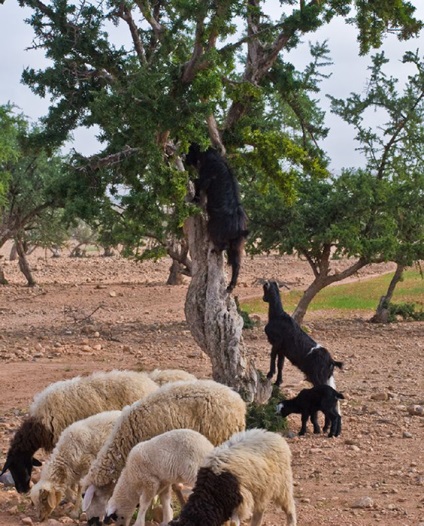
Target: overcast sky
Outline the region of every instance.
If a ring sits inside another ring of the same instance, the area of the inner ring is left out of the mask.
[[[34,95],[27,86],[23,85],[20,80],[22,72],[26,67],[43,68],[47,63],[41,52],[27,49],[32,44],[32,31],[30,26],[24,23],[24,18],[28,16],[29,10],[20,8],[16,0],[7,0],[0,8],[0,104],[11,102],[18,106],[29,118],[36,120],[47,112],[49,102]],[[367,67],[370,62],[369,58],[358,57],[358,47],[355,30],[340,20],[336,20],[314,35],[307,35],[304,44],[295,51],[295,64],[305,64],[308,60],[307,43],[328,40],[333,62],[331,78],[322,82],[322,92],[344,99],[352,92],[360,92],[365,88],[367,80]],[[361,159],[355,148],[352,131],[335,116],[328,115],[327,123],[331,130],[328,139],[322,145],[332,159],[332,168],[337,171],[342,167],[360,165]],[[389,73],[400,78],[406,78],[408,71],[400,61],[406,50],[420,50],[420,55],[424,56],[424,33],[420,37],[400,44],[395,36],[390,35],[385,39],[384,48],[387,57],[391,60]],[[84,154],[93,154],[99,149],[94,130],[81,130],[76,133],[72,147]],[[417,16],[424,20],[424,0],[411,0],[417,8]],[[269,9],[278,8],[278,0],[268,0]]]

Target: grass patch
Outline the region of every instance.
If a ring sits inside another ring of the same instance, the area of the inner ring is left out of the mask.
[[[375,310],[381,297],[385,294],[394,273],[390,273],[359,282],[346,283],[342,282],[336,286],[326,287],[317,295],[311,303],[308,310]],[[419,272],[414,270],[409,270],[404,273],[402,281],[398,283],[392,300],[393,303],[413,303],[417,305],[418,310],[423,309],[424,305],[424,282]],[[267,314],[269,305],[263,301],[261,297],[241,302],[241,308],[248,313]],[[296,290],[288,292],[280,291],[284,307],[287,312],[292,313],[304,292]]]

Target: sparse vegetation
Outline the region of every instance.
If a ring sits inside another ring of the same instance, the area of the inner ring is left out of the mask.
[[[278,387],[274,385],[271,397],[266,404],[259,404],[253,403],[248,406],[246,421],[246,429],[259,428],[263,428],[275,432],[282,431],[287,429],[287,421],[276,413],[276,405],[284,398]]]

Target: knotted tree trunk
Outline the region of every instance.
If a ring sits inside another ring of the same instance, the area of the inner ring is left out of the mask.
[[[226,283],[224,269],[224,256],[215,252],[209,240],[206,228],[206,222],[203,216],[199,214],[188,219],[185,226],[192,263],[192,278],[188,289],[185,306],[185,315],[193,337],[200,347],[209,357],[211,361],[214,380],[234,388],[248,402],[255,401],[261,403],[266,401],[270,397],[272,388],[270,381],[262,377],[256,369],[247,349],[244,344],[242,334],[243,321],[237,310],[236,304],[232,296],[226,292]]]

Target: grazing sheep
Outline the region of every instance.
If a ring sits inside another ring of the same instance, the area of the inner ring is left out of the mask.
[[[48,461],[43,467],[39,480],[31,489],[30,496],[41,521],[46,520],[51,513],[59,504],[65,495],[69,496],[69,490],[76,485],[77,490],[71,515],[75,518],[79,517],[81,505],[81,487],[79,483],[82,477],[87,473],[92,462],[96,457],[122,411],[116,410],[100,413],[74,423],[63,431]]]
[[[197,380],[196,376],[183,370],[177,369],[166,369],[162,370],[156,369],[147,373],[150,378],[157,384],[160,386],[164,385],[164,384],[178,381],[182,381]]]
[[[199,467],[206,456],[214,447],[210,441],[198,432],[188,429],[178,429],[167,432],[134,446],[128,456],[126,464],[115,487],[113,494],[107,505],[105,523],[107,524],[112,520],[116,521],[116,526],[128,526],[137,504],[139,503],[138,518],[133,526],[145,526],[145,515],[154,497],[159,494],[163,511],[163,524],[167,524],[172,519],[173,515],[171,504],[171,492],[172,484],[183,483],[190,486],[194,485]]]
[[[285,512],[288,526],[296,526],[296,516],[291,465],[291,454],[285,439],[277,434],[261,429],[252,429],[232,436],[227,442],[217,447],[208,455],[199,471],[196,483],[179,518],[170,522],[170,526],[220,526],[230,519],[238,523],[252,515],[251,526],[260,526],[264,512],[269,503],[273,502]]]
[[[230,283],[227,288],[228,293],[232,291],[236,285],[240,269],[243,248],[248,232],[246,228],[247,218],[240,201],[239,189],[237,180],[222,156],[211,147],[205,152],[201,152],[198,144],[192,143],[185,159],[186,164],[194,166],[198,170],[199,178],[194,181],[195,187],[195,194],[193,202],[200,202],[201,193],[205,194],[207,199],[206,208],[208,215],[207,231],[217,253],[226,250],[228,258],[228,263],[232,268],[232,275]]]
[[[23,493],[29,491],[31,474],[33,465],[42,465],[33,456],[38,449],[42,448],[47,452],[51,452],[57,442],[62,431],[76,421],[104,411],[121,409],[125,406],[136,401],[157,389],[158,385],[144,373],[114,370],[110,372],[103,372],[95,373],[85,377],[76,377],[69,380],[60,381],[52,384],[35,396],[29,410],[29,415],[24,421],[13,437],[1,475],[9,469],[13,477],[17,491]]]
[[[100,451],[83,482],[83,487],[87,488],[83,502],[83,507],[91,524],[99,524],[104,515],[106,505],[130,451],[137,443],[174,429],[192,429],[202,434],[215,445],[222,443],[234,433],[244,429],[245,423],[246,406],[240,395],[226,386],[210,380],[198,380],[167,384],[144,399],[124,409],[105,445]]]
[[[320,430],[317,419],[317,415],[318,411],[322,411],[325,416],[325,425],[323,431],[327,432],[330,422],[331,426],[328,437],[338,436],[341,432],[341,417],[337,410],[337,404],[339,399],[344,399],[343,395],[327,385],[321,385],[308,389],[304,389],[293,399],[281,401],[277,406],[277,411],[282,417],[286,417],[292,413],[301,414],[302,426],[299,435],[304,435],[306,432],[306,426],[309,416],[314,427],[314,433],[319,434]]]
[[[268,324],[264,327],[269,343],[272,345],[270,367],[267,378],[271,379],[275,373],[275,362],[278,357],[277,370],[277,377],[275,385],[279,386],[282,382],[282,373],[285,356],[289,359],[291,363],[300,369],[314,386],[326,384],[335,387],[333,372],[335,367],[342,368],[343,363],[339,361],[334,361],[328,350],[318,344],[305,332],[301,328],[293,318],[283,310],[278,284],[274,281],[267,281],[263,286],[264,293],[263,300],[269,304]]]

